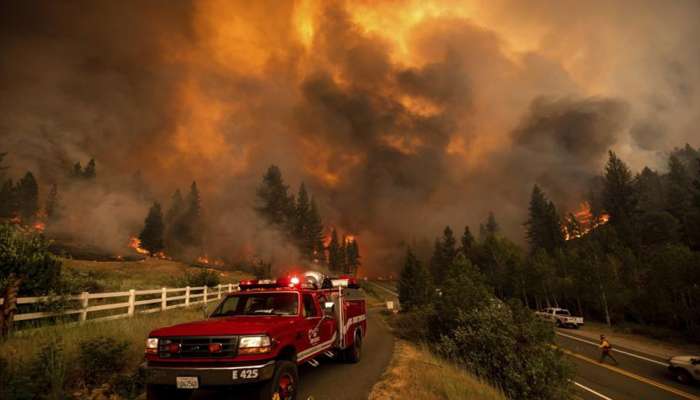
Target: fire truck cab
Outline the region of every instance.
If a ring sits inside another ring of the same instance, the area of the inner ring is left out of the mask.
[[[249,280],[240,282],[238,291],[230,294],[221,301],[208,319],[157,329],[151,332],[146,340],[145,361],[147,399],[187,399],[199,388],[243,388],[237,385],[257,385],[260,399],[296,399],[298,384],[297,366],[306,363],[316,367],[320,357],[336,358],[346,362],[357,363],[361,357],[362,342],[367,331],[365,299],[362,293],[352,277],[328,278],[316,273],[308,273],[301,276],[291,276],[273,280]]]

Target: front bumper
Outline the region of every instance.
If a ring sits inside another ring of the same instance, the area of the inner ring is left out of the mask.
[[[212,366],[203,367],[183,366],[152,366],[147,363],[144,366],[146,374],[146,383],[150,384],[176,386],[177,377],[197,377],[198,381],[199,387],[226,386],[259,382],[271,379],[274,373],[276,361],[272,360],[264,363],[246,364],[231,366],[214,367]]]

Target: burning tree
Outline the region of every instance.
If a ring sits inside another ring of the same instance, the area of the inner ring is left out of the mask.
[[[150,209],[145,221],[145,226],[139,236],[140,246],[145,249],[152,255],[163,251],[165,247],[164,242],[164,226],[162,213],[160,203],[155,202]]]

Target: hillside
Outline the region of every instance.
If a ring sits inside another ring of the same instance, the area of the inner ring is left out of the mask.
[[[186,285],[187,276],[203,271],[203,267],[186,264],[178,261],[164,260],[150,257],[139,261],[90,261],[62,258],[63,266],[63,275],[72,279],[89,280],[105,291],[116,291],[132,289],[144,289],[162,287],[181,287]],[[231,270],[224,267],[213,267],[209,269],[217,274],[221,283],[235,283],[242,279],[251,278],[250,274],[244,272]]]

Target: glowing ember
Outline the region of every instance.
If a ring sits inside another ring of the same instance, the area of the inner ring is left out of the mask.
[[[40,232],[44,232],[46,228],[46,224],[44,222],[38,221],[34,223],[33,227],[35,231]]]
[[[577,211],[571,214],[567,219],[567,224],[562,227],[566,241],[582,237],[589,233],[600,226],[606,224],[610,218],[609,214],[603,213],[598,216],[593,215],[590,204],[587,202],[583,202]]]
[[[350,244],[354,242],[356,240],[354,235],[346,235],[344,240],[345,242],[345,244]]]
[[[141,248],[141,241],[139,238],[131,236],[129,240],[129,247],[135,250],[137,253],[142,254],[148,255],[149,251],[145,249]]]

